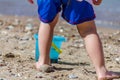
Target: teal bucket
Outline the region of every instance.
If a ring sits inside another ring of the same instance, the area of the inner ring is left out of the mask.
[[[51,47],[50,52],[50,58],[52,63],[57,63],[58,62],[59,54],[61,54],[57,52],[59,51],[55,51],[57,50],[53,47]],[[66,38],[62,36],[53,36],[53,40],[52,41],[57,47],[57,48],[61,49],[62,42],[65,42],[66,40]],[[38,43],[38,34],[34,34],[34,37],[36,41],[35,44],[35,60],[38,61],[40,55]]]

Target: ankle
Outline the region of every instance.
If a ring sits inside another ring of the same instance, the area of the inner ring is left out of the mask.
[[[98,68],[96,72],[97,72],[97,74],[98,78],[106,76],[107,72],[108,72],[106,68],[105,67],[105,66]]]
[[[50,59],[49,57],[44,59],[45,58],[40,57],[37,63],[39,65],[44,65],[45,64],[50,65],[51,64]]]
[[[45,64],[50,65],[51,64],[50,59],[47,59],[45,60],[41,58],[38,60],[39,61],[35,63],[38,65],[44,65]]]
[[[49,65],[51,64],[40,63],[42,62],[37,62],[36,61],[35,66],[38,71],[40,67],[44,65]]]

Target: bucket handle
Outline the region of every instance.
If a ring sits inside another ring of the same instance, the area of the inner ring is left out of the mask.
[[[60,55],[62,52],[62,50],[58,48],[55,44],[55,43],[52,42],[52,46]]]

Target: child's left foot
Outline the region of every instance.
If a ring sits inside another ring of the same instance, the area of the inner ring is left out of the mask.
[[[50,65],[47,64],[39,65],[40,64],[36,62],[35,66],[37,70],[41,72],[45,72],[49,73],[50,72],[54,72],[54,67]]]
[[[107,72],[106,76],[98,78],[98,80],[108,80],[119,79],[120,77],[120,73],[112,72]]]

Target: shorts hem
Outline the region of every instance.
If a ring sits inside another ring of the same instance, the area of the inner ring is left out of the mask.
[[[53,19],[48,20],[50,19],[44,19],[39,15],[40,22],[41,21],[45,23],[51,23],[55,18],[59,12],[59,10],[54,17],[53,18]]]
[[[79,20],[78,22],[74,22],[69,20],[63,16],[64,19],[69,23],[73,25],[75,25],[88,21],[94,20],[96,18],[95,14],[94,16],[86,18],[82,19],[84,20]]]
[[[42,21],[44,23],[51,23],[53,20],[54,19],[50,20],[46,20],[40,17],[39,16],[40,21]]]

